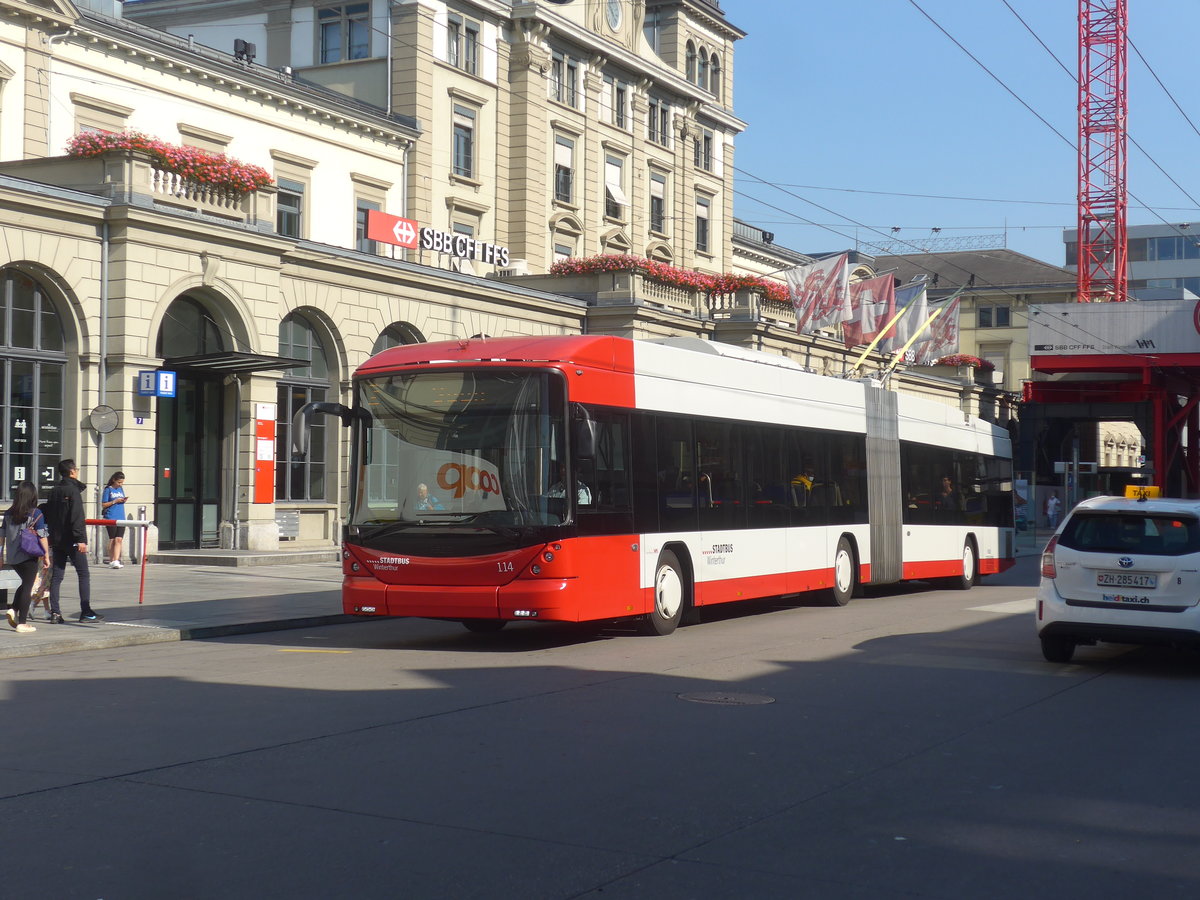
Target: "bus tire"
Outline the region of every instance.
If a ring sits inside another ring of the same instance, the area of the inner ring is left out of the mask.
[[[665,549],[660,555],[656,568],[653,587],[653,609],[643,618],[642,629],[645,634],[663,636],[671,634],[678,626],[685,610],[690,604],[690,587],[685,570],[675,553]]]
[[[828,598],[829,605],[836,606],[846,606],[857,591],[857,562],[851,542],[847,537],[843,536],[839,540],[835,554],[833,570],[833,586],[830,590]]]
[[[955,589],[964,590],[969,590],[977,583],[979,566],[977,553],[973,540],[968,538],[964,545],[962,560],[963,564],[963,571],[961,575],[951,579],[951,584]]]
[[[507,624],[507,620],[497,619],[462,619],[462,623],[465,628],[472,633],[487,634],[499,632]]]

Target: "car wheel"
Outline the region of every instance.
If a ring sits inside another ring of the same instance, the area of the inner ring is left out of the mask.
[[[1049,662],[1058,663],[1068,663],[1072,658],[1076,645],[1072,639],[1057,635],[1041,636],[1040,640],[1043,657]]]
[[[843,537],[839,539],[835,554],[833,571],[834,575],[834,583],[829,593],[828,601],[831,606],[845,606],[855,594],[857,583],[857,566],[852,546],[847,538]]]
[[[508,621],[499,619],[465,619],[461,621],[463,625],[469,632],[482,634],[489,633],[496,633],[505,627]]]
[[[642,630],[647,634],[664,636],[672,633],[680,623],[685,607],[689,604],[690,586],[683,568],[675,554],[667,549],[660,556],[656,569],[654,581],[654,605],[643,621]]]

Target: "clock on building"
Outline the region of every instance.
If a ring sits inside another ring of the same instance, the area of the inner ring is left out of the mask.
[[[622,13],[622,4],[623,0],[607,0],[606,10],[607,20],[610,28],[614,31],[618,29],[621,23]]]

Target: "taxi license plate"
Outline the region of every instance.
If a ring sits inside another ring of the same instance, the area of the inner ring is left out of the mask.
[[[1111,572],[1099,572],[1097,576],[1097,586],[1148,588],[1153,589],[1157,587],[1157,574],[1142,574]]]

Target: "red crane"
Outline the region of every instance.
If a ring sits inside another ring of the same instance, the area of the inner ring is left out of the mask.
[[[1079,90],[1077,299],[1081,302],[1128,300],[1127,258],[1127,0],[1079,0]]]

